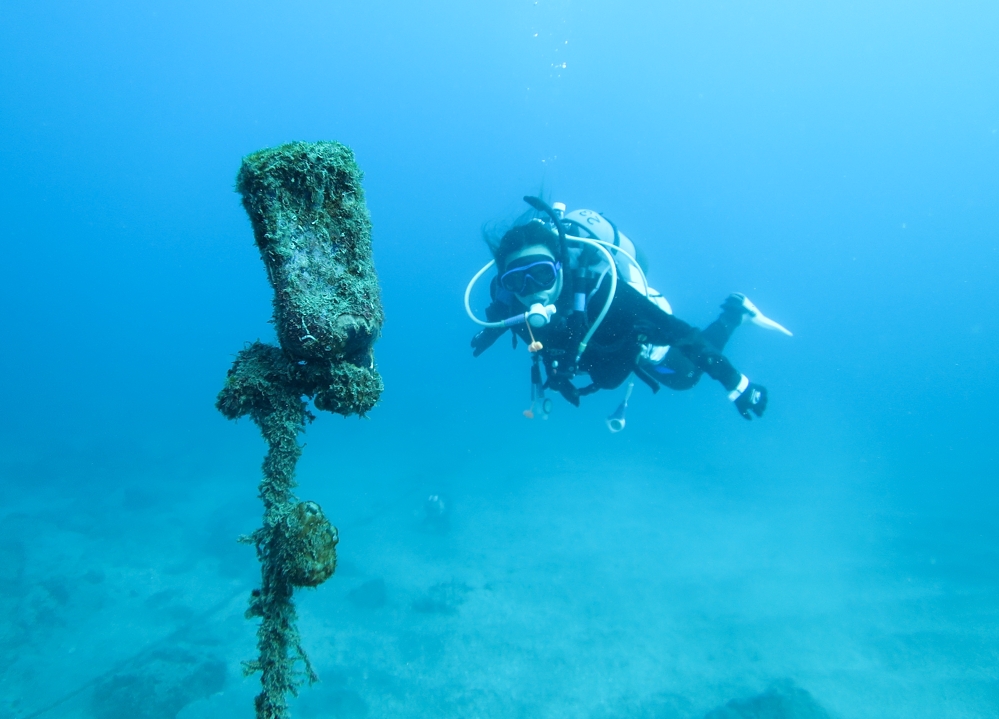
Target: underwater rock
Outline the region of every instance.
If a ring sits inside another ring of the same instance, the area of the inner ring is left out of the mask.
[[[164,649],[154,653],[133,671],[122,672],[108,677],[96,686],[91,697],[91,713],[95,719],[173,719],[188,704],[221,691],[224,687],[226,675],[226,664],[219,658],[199,656],[183,649]]]
[[[381,578],[377,578],[364,583],[349,592],[347,596],[348,600],[356,607],[366,609],[377,609],[383,607],[386,603],[387,596],[385,583]]]
[[[830,719],[829,713],[817,703],[810,693],[799,687],[792,680],[786,679],[775,682],[765,692],[749,698],[733,700],[723,706],[708,712],[703,719]]]
[[[423,595],[412,601],[412,607],[416,612],[432,614],[455,614],[459,606],[464,603],[466,594],[472,590],[466,583],[454,581],[435,584]]]
[[[370,366],[370,348],[378,336],[384,319],[371,251],[371,224],[361,183],[362,175],[349,148],[337,142],[296,142],[260,151],[245,157],[236,180],[274,293],[274,322],[282,348],[294,359],[348,361],[359,366]]]

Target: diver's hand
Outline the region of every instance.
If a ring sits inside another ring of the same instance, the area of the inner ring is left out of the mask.
[[[488,327],[476,334],[471,341],[471,346],[473,349],[473,357],[477,357],[489,348],[506,330],[506,328],[496,328]]]
[[[730,394],[730,398],[734,401],[736,408],[742,417],[748,420],[752,420],[752,413],[761,418],[764,413],[769,399],[766,387],[750,382],[744,375],[738,388]]]

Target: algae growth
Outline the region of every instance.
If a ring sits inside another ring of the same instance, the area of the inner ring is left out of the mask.
[[[293,493],[295,468],[302,450],[296,437],[313,418],[306,400],[311,399],[317,409],[345,415],[363,415],[375,405],[384,386],[374,364],[372,348],[384,319],[371,252],[371,225],[361,185],[362,175],[349,148],[335,142],[298,142],[256,152],[244,159],[236,180],[274,293],[274,321],[281,347],[255,341],[238,354],[215,405],[229,420],[248,416],[257,424],[268,446],[259,490],[264,506],[263,525],[244,540],[255,545],[261,565],[261,587],[252,593],[246,617],[262,619],[258,632],[258,659],[244,663],[246,673],[261,672],[262,692],[255,698],[258,719],[282,719],[288,716],[287,699],[304,680],[317,680],[297,632],[294,587],[316,587],[335,573],[338,534],[316,502],[300,502]]]

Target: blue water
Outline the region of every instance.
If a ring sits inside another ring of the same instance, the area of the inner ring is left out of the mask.
[[[339,571],[325,586],[299,595],[302,638],[322,681],[292,703],[295,717],[991,717],[999,715],[998,422],[999,357],[999,6],[989,2],[532,2],[18,2],[0,0],[0,398],[0,718],[75,717],[99,719],[250,716],[258,679],[241,677],[240,661],[254,657],[254,625],[241,617],[259,572],[252,550],[234,541],[261,521],[256,488],[264,445],[251,422],[227,423],[212,405],[234,354],[250,339],[273,340],[267,280],[233,182],[242,155],[291,140],[336,140],[351,146],[363,170],[387,321],[375,352],[387,390],[367,421],[321,415],[306,433],[298,495],[319,502],[340,530]],[[726,352],[739,369],[771,391],[766,417],[747,424],[708,379],[687,393],[634,391],[625,432],[611,436],[603,423],[621,396],[600,392],[575,409],[559,399],[549,421],[527,421],[529,358],[503,341],[473,361],[460,293],[487,256],[480,229],[522,213],[521,196],[542,191],[548,199],[606,212],[649,256],[651,278],[681,318],[703,327],[729,292],[742,291],[795,337],[740,327]],[[431,494],[444,498],[443,519],[427,507]]]

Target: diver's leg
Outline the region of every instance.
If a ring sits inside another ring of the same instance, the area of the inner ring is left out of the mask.
[[[759,311],[748,298],[739,293],[733,293],[720,306],[722,311],[716,320],[703,330],[701,334],[708,344],[719,352],[723,351],[732,334],[747,318],[763,317]],[[687,356],[674,348],[668,351],[663,359],[650,368],[650,374],[663,385],[675,390],[684,390],[692,388],[700,379],[703,373]],[[767,320],[774,328],[790,334],[786,329]]]
[[[702,333],[706,340],[719,351],[723,350],[733,331],[748,318],[755,324],[766,329],[778,331],[792,337],[791,331],[767,317],[744,295],[740,293],[732,293],[721,306],[722,312],[717,320],[707,327]]]
[[[692,388],[700,379],[703,373],[687,356],[673,347],[652,371],[652,375],[663,385],[675,390],[684,390]],[[702,331],[702,335],[709,345],[721,353],[734,331],[742,322],[748,313],[742,301],[743,295],[732,294],[721,306],[722,311],[717,319]]]
[[[703,338],[719,352],[723,351],[734,330],[741,325],[746,316],[750,314],[750,310],[745,306],[746,298],[740,294],[731,294],[721,306],[722,311],[717,319],[702,331]]]
[[[674,348],[671,348],[661,362],[653,368],[650,374],[663,385],[674,390],[688,390],[698,383],[703,371],[698,368],[682,353]]]

